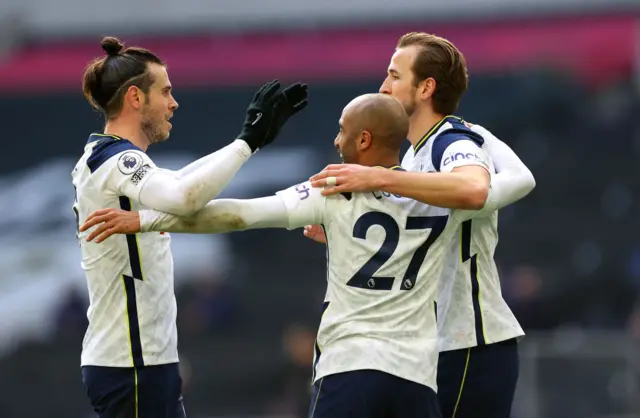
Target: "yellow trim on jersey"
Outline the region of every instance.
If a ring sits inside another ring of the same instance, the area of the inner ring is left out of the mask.
[[[470,358],[470,354],[471,350],[470,347],[467,351],[467,357],[460,388],[458,397],[455,405],[453,413],[452,418],[455,418],[457,411],[461,398],[465,382]]]
[[[317,394],[315,399],[313,408],[311,416],[311,418],[313,418],[315,413],[316,408],[320,394],[322,385],[324,378],[321,378]]]
[[[94,136],[109,137],[113,138],[117,140],[121,140],[124,139],[116,135],[112,134],[97,133],[93,133],[90,135]]]
[[[135,393],[135,418],[139,418],[139,410],[138,391],[138,378],[137,369],[134,368],[134,381],[135,389],[134,387]]]
[[[446,115],[437,123],[418,141],[414,147],[414,153],[417,153],[420,148],[421,148],[431,135],[435,133],[444,123],[444,122],[450,118],[454,118],[460,121],[464,120],[459,117],[452,115]]]
[[[398,165],[395,165],[391,167],[386,167],[378,165],[373,167],[376,168],[381,168],[385,169],[392,170],[402,169],[402,167]]]
[[[126,320],[127,332],[127,337],[129,341],[131,359],[132,363],[132,367],[136,367],[135,366],[133,351],[133,346],[131,338],[130,321],[128,306],[128,297],[124,275],[121,275],[124,293],[125,295],[124,301],[125,305]]]

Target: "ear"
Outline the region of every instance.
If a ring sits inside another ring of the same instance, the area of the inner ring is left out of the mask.
[[[142,109],[145,103],[146,99],[145,95],[138,87],[134,86],[129,86],[125,94],[125,102],[129,104],[133,109],[138,110]]]
[[[419,83],[418,88],[419,95],[422,100],[426,100],[433,96],[436,88],[436,81],[433,77],[429,77]]]
[[[358,140],[358,146],[361,151],[365,150],[371,147],[372,143],[372,136],[370,132],[366,130],[364,130],[360,135],[359,139]]]

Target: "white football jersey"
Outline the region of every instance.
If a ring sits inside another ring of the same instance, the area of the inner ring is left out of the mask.
[[[88,231],[80,234],[79,239],[82,255],[82,266],[86,273],[90,302],[88,313],[89,325],[84,337],[81,364],[86,365],[117,367],[137,367],[178,362],[176,319],[176,302],[174,292],[173,263],[170,247],[170,238],[168,234],[155,232],[142,234],[114,235],[99,244],[85,241]],[[110,135],[92,134],[85,148],[84,153],[72,171],[73,184],[76,191],[76,200],[73,208],[79,223],[83,223],[92,211],[104,208],[121,208],[127,210],[139,210],[144,208],[137,201],[142,186],[152,171],[159,170],[144,152],[125,139]]]
[[[498,211],[490,213],[480,212],[474,219],[465,221],[454,235],[440,280],[437,299],[439,352],[454,350],[494,343],[523,336],[523,330],[502,296],[500,282],[494,256],[498,240]],[[456,167],[477,163],[472,147],[467,151],[457,149],[461,143],[470,143],[472,137],[481,145],[486,155],[491,157],[490,146],[491,137],[485,138],[468,127],[458,117],[450,116],[445,118],[423,137],[416,147],[409,148],[403,159],[402,166],[409,171],[436,172],[450,172]],[[489,157],[490,172],[495,173],[492,161]]]
[[[319,188],[311,188],[308,182],[277,193],[285,202],[290,229],[307,224],[323,224],[327,239],[327,265],[328,283],[323,313],[317,337],[314,367],[314,382],[328,375],[357,370],[372,369],[384,372],[437,389],[436,380],[437,356],[437,333],[435,303],[437,283],[453,235],[464,218],[468,213],[426,205],[413,200],[383,192],[345,194],[323,197]]]

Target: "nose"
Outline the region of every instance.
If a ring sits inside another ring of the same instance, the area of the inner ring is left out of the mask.
[[[170,109],[173,111],[175,111],[179,106],[178,102],[174,99],[173,98],[172,104],[171,102]]]
[[[382,84],[379,89],[379,93],[386,94],[391,94],[391,91],[389,87],[389,82],[388,84],[387,79],[385,79],[385,80]]]

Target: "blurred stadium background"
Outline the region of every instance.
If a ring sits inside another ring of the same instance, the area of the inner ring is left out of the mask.
[[[222,196],[253,197],[270,194],[306,178],[337,158],[332,145],[341,108],[355,95],[378,90],[398,36],[415,29],[450,38],[467,57],[472,82],[458,114],[487,127],[514,148],[535,174],[538,186],[530,196],[500,212],[501,240],[496,257],[502,273],[503,292],[528,334],[521,346],[522,370],[513,418],[640,418],[640,202],[640,0],[397,0],[376,3],[372,0],[301,2],[289,0],[202,1],[114,0],[99,3],[76,0],[3,0],[0,4],[0,115],[4,153],[0,154],[0,418],[87,418],[92,416],[81,382],[79,357],[86,320],[86,288],[74,234],[70,172],[89,133],[101,129],[102,121],[81,96],[81,75],[85,64],[101,53],[100,36],[113,35],[153,50],[167,62],[179,107],[170,141],[149,151],[158,164],[176,168],[229,142],[238,132],[254,87],[271,78],[310,82],[310,106],[285,129],[280,140],[250,161]],[[296,232],[267,230],[214,236],[174,235],[180,340],[188,415],[197,418],[294,418],[306,416],[313,341],[325,284],[324,249]]]

